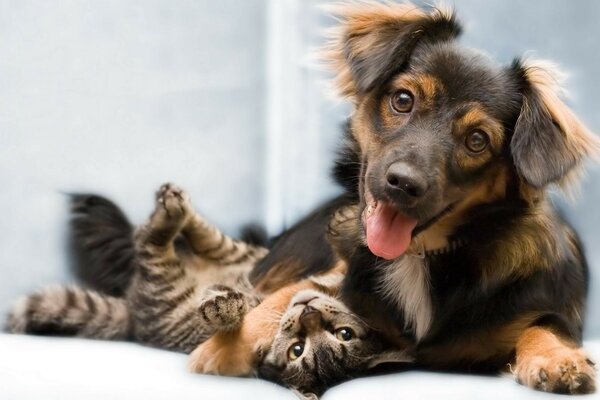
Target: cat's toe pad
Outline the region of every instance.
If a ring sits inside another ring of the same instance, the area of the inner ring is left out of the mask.
[[[207,325],[219,331],[228,330],[233,330],[240,326],[248,308],[246,298],[242,293],[231,290],[214,293],[206,297],[199,306],[199,310],[201,317]]]
[[[161,186],[156,195],[157,209],[162,210],[165,212],[167,218],[172,219],[181,219],[190,214],[191,206],[189,195],[181,188],[171,183],[166,183]]]

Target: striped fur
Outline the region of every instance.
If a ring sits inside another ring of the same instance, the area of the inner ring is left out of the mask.
[[[104,339],[127,339],[130,330],[129,311],[124,299],[100,294],[92,290],[88,290],[73,286],[74,287],[49,287],[29,296],[20,299],[14,307],[9,317],[7,325],[8,330],[15,333],[21,333],[51,335],[55,334]]]
[[[216,332],[235,329],[241,322],[248,309],[257,305],[261,299],[253,290],[248,278],[252,266],[268,252],[265,248],[229,238],[194,212],[187,193],[173,185],[165,184],[157,194],[156,208],[147,223],[138,228],[134,238],[135,248],[134,275],[122,298],[113,297],[77,287],[51,287],[21,299],[14,307],[7,323],[7,331],[19,333],[50,334],[105,339],[132,339],[148,345],[187,353]]]

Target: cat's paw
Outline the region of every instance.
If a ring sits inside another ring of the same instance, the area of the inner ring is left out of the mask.
[[[198,309],[201,317],[206,325],[211,327],[217,331],[229,331],[237,329],[241,324],[245,315],[248,310],[248,303],[245,295],[226,286],[219,285],[215,285],[207,290],[207,294],[203,299]]]
[[[162,213],[167,220],[183,220],[187,217],[192,214],[192,207],[189,195],[181,188],[171,183],[164,183],[156,193],[156,206],[157,212]]]
[[[589,360],[581,349],[564,348],[547,355],[531,357],[518,364],[515,373],[518,382],[534,389],[547,392],[573,394],[582,394],[593,393],[595,390],[595,368],[593,363]]]

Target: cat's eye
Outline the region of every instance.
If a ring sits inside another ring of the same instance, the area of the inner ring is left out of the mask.
[[[304,343],[300,342],[295,342],[288,350],[288,358],[291,360],[295,360],[301,356],[304,352]]]
[[[414,98],[411,92],[407,90],[398,90],[391,95],[390,100],[390,104],[393,110],[398,113],[407,113],[411,111],[413,107],[414,102]]]
[[[467,135],[465,141],[465,145],[470,152],[475,153],[480,153],[484,151],[487,147],[489,143],[489,139],[488,135],[484,132],[480,130],[476,130]]]
[[[355,335],[352,329],[347,327],[343,327],[336,330],[335,333],[336,338],[341,341],[348,341],[354,338],[356,336]]]

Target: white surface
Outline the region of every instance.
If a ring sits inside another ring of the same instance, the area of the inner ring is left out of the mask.
[[[205,400],[236,399],[297,399],[290,391],[267,382],[251,379],[242,379],[194,375],[186,371],[187,355],[148,348],[136,344],[59,338],[38,337],[2,334],[0,338],[0,400],[59,399],[96,400],[142,399],[147,400],[184,399]]]
[[[276,400],[297,399],[290,391],[261,380],[194,375],[186,371],[187,355],[148,348],[136,344],[61,338],[55,338],[0,334],[0,400],[60,399],[65,400],[103,400],[138,399],[151,400],[176,399],[213,400],[228,399]],[[510,378],[415,372],[406,372],[390,375],[359,379],[342,384],[325,394],[324,400],[442,399],[446,400],[493,399],[511,400],[526,399],[566,399],[566,397],[535,392],[517,384]],[[600,360],[600,341],[586,342],[586,349],[595,361]],[[583,398],[600,399],[599,393]]]
[[[600,399],[600,392],[590,395],[574,397],[537,392],[518,384],[509,376],[496,377],[490,376],[473,376],[461,374],[409,372],[376,377],[364,378],[348,382],[332,389],[323,396],[322,400],[337,400],[352,399],[375,400],[391,399],[414,400],[427,399],[442,400],[469,400],[473,399],[492,400],[521,400],[532,399],[545,400],[592,399]],[[589,355],[595,360],[600,360],[600,341],[586,342],[585,347]]]

